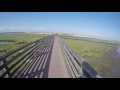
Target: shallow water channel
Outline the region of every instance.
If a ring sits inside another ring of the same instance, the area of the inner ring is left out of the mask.
[[[9,44],[13,42],[3,41],[1,42],[0,43],[1,44]]]

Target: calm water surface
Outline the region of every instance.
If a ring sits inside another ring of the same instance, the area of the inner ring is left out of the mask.
[[[13,42],[11,42],[3,41],[5,42],[0,42],[0,44],[9,44]]]

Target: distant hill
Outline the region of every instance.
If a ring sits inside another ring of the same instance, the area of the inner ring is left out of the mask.
[[[120,42],[115,40],[110,40],[98,38],[90,37],[85,37],[75,36],[65,35],[65,34],[60,36],[65,39],[71,39],[78,40],[87,41],[99,43],[104,43],[112,45],[120,45]]]
[[[1,34],[22,34],[26,32],[24,32],[1,32]]]

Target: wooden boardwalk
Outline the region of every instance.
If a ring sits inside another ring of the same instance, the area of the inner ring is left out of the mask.
[[[0,56],[0,78],[101,78],[101,77],[87,62],[70,48],[59,36],[55,35],[51,35],[49,36],[24,45],[14,50],[9,52],[4,55]],[[15,54],[17,55],[15,56],[11,56]],[[11,64],[12,62],[12,66]],[[10,58],[11,57],[13,58]]]
[[[60,77],[64,78],[68,78],[68,75],[64,61],[60,47],[57,37],[56,36],[54,41],[52,53],[50,62],[50,66],[49,71],[48,78],[62,78]]]
[[[27,69],[22,75],[21,78],[69,78],[68,74],[64,61],[61,51],[59,44],[58,39],[57,37],[53,35],[54,36],[52,36],[48,39],[48,43],[46,45],[40,52],[40,54],[39,52],[34,60],[31,60],[31,63]]]

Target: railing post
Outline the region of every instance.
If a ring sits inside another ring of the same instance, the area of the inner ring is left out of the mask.
[[[36,51],[38,50],[34,49],[35,54],[35,58],[37,55],[36,54],[38,53]],[[36,48],[36,41],[34,44],[34,48]]]
[[[6,65],[5,68],[3,68],[0,72],[0,76],[6,71],[8,70],[8,66]],[[1,62],[0,60],[0,65],[6,64],[6,63],[6,59],[4,58]],[[7,79],[10,74],[10,72],[8,72],[8,75],[7,73],[5,77],[6,77]]]
[[[43,44],[44,44],[44,47],[47,43],[48,39],[47,37],[46,39]]]
[[[4,72],[4,70],[1,70],[0,73],[0,77]],[[3,61],[0,61],[0,66],[3,65]]]

